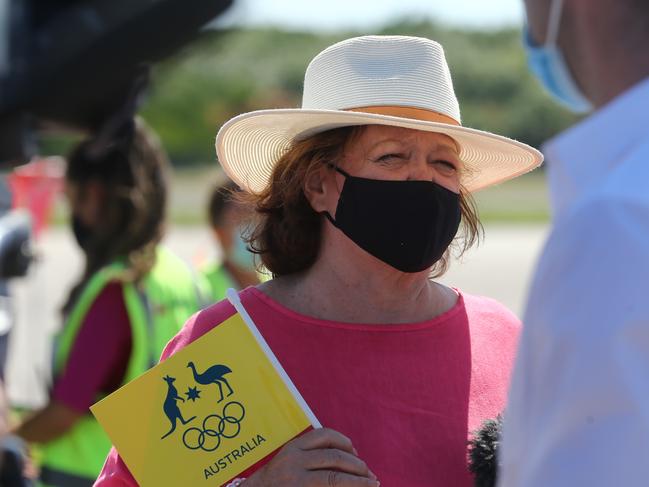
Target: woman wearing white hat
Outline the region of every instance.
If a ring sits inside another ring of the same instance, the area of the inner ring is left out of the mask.
[[[450,246],[461,224],[463,249],[476,240],[480,227],[469,192],[518,176],[538,166],[543,158],[536,150],[513,140],[461,126],[458,105],[441,45],[427,39],[396,36],[370,36],[345,40],[326,49],[313,60],[306,71],[302,109],[262,110],[241,115],[227,122],[217,134],[216,149],[222,167],[255,204],[257,218],[249,242],[275,279],[240,293],[242,302],[314,413],[328,429],[312,431],[286,445],[267,465],[243,482],[248,486],[377,486],[469,486],[472,482],[465,463],[468,433],[502,411],[520,323],[506,308],[490,299],[471,296],[430,280],[446,270]],[[229,302],[220,302],[191,319],[166,352],[167,356],[235,313]],[[98,485],[135,485],[116,453],[110,456]]]

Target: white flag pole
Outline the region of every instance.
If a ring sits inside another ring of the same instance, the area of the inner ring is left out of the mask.
[[[262,349],[278,373],[289,390],[305,413],[314,428],[322,428],[321,424],[314,414],[297,389],[271,349],[261,334],[242,303],[238,292],[231,288],[227,290],[226,295],[228,300],[242,317],[244,322],[247,326]]]

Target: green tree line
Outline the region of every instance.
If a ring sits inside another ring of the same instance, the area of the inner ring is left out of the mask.
[[[159,133],[176,165],[187,165],[214,161],[214,137],[218,128],[229,118],[242,112],[265,108],[300,107],[304,72],[307,64],[317,53],[334,42],[367,32],[341,32],[329,35],[268,29],[235,29],[224,31],[207,31],[187,49],[157,67],[154,74],[154,83],[142,114]],[[543,141],[574,122],[574,116],[554,104],[528,72],[518,28],[495,31],[477,31],[453,29],[432,23],[403,20],[371,33],[384,34],[415,35],[435,39],[444,46],[462,111],[463,125],[502,134],[538,147]]]

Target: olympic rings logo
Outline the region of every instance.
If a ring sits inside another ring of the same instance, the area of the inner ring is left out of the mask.
[[[203,421],[202,428],[194,427],[187,429],[182,436],[183,443],[188,449],[193,450],[201,449],[207,452],[214,452],[220,445],[222,437],[230,439],[236,437],[239,433],[241,429],[241,422],[245,416],[245,409],[243,405],[235,400],[227,403],[224,407],[221,415],[215,414],[208,415]]]

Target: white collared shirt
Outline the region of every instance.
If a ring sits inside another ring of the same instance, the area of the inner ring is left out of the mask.
[[[553,229],[540,260],[530,292],[506,416],[499,482],[500,487],[548,487],[649,486],[649,280],[649,79],[645,79],[579,124],[560,135],[545,146],[554,215]]]

